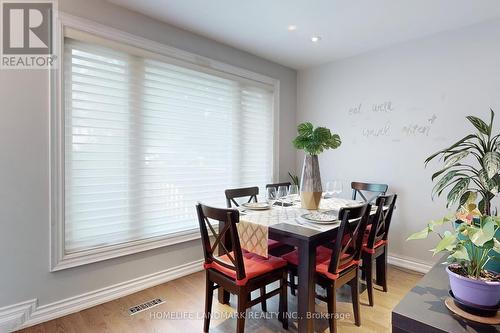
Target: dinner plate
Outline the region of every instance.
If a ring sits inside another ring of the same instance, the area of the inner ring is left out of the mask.
[[[254,210],[265,210],[270,209],[270,207],[268,203],[262,202],[251,202],[249,203],[244,203],[241,205],[247,209]]]
[[[317,212],[313,212],[311,213],[307,213],[302,215],[301,217],[306,220],[316,223],[321,224],[331,224],[336,223],[338,222],[337,217],[336,215],[324,213]]]

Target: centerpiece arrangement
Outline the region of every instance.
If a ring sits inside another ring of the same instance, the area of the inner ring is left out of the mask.
[[[293,141],[295,148],[306,151],[300,184],[301,197],[302,207],[313,210],[318,208],[322,194],[322,189],[320,172],[319,168],[318,155],[325,150],[338,148],[341,144],[341,140],[338,134],[332,134],[328,128],[322,127],[315,127],[309,122],[305,122],[298,125],[298,135]]]
[[[444,163],[443,168],[432,175],[432,180],[439,178],[433,189],[433,194],[439,196],[447,189],[447,207],[458,205],[456,213],[427,224],[426,228],[412,235],[407,239],[425,239],[430,233],[438,234],[439,241],[433,250],[434,254],[445,252],[449,253],[447,270],[452,294],[457,302],[479,309],[492,309],[494,314],[500,303],[500,274],[497,269],[500,258],[500,243],[499,239],[500,219],[492,209],[491,202],[499,193],[500,185],[500,134],[493,132],[493,122],[495,115],[492,110],[489,123],[473,116],[466,117],[478,132],[469,134],[446,149],[441,150],[427,158],[425,164],[437,157],[441,157]],[[438,232],[437,228],[444,228],[446,224],[450,226],[444,232]]]

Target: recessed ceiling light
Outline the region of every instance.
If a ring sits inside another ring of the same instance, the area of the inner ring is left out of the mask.
[[[321,39],[321,37],[319,36],[313,36],[312,38],[311,36],[311,41],[315,43],[319,42]]]
[[[289,31],[295,31],[297,28],[297,26],[295,25],[289,25],[288,28]]]

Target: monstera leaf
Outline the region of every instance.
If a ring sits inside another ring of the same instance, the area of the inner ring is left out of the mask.
[[[341,144],[340,136],[337,134],[332,134],[328,128],[324,127],[318,127],[314,128],[313,124],[309,122],[305,122],[298,125],[297,130],[299,135],[292,141],[295,148],[304,150],[307,153],[311,155],[317,155],[328,149],[334,149],[338,148]]]

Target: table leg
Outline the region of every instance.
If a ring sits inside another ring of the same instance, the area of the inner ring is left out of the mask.
[[[304,242],[298,246],[299,257],[298,276],[299,281],[298,286],[298,333],[309,333],[314,331],[314,321],[312,318],[311,314],[315,312],[315,276],[316,254],[316,248],[308,242]]]

